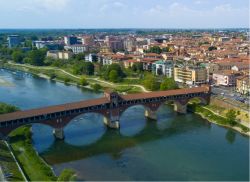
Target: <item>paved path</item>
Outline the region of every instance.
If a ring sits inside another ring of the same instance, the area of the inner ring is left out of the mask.
[[[53,70],[60,71],[66,74],[67,75],[68,75],[77,79],[80,79],[81,77],[74,75],[62,69],[58,68],[51,67],[35,66],[29,65],[17,64],[10,62],[8,62],[8,63],[13,65],[25,67],[30,68],[38,68],[48,70]],[[133,84],[115,84],[111,82],[105,81],[98,78],[86,78],[89,80],[94,80],[98,82],[104,83],[110,85],[114,87],[117,86],[129,86],[127,85],[131,86],[138,87],[144,92],[151,92],[146,89],[146,88],[141,85]]]
[[[4,181],[2,182],[6,181],[4,177],[4,176],[1,166],[0,167],[0,181]]]

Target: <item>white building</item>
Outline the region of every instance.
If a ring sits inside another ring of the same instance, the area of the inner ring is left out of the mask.
[[[64,49],[67,50],[73,50],[71,51],[75,54],[83,53],[89,50],[89,47],[85,45],[71,45],[69,46],[64,46]]]
[[[163,75],[169,77],[173,77],[173,65],[172,61],[167,61],[159,60],[161,61],[157,61],[152,64],[152,71],[157,75]]]

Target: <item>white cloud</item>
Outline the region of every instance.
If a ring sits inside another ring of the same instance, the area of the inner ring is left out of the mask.
[[[70,0],[35,0],[38,5],[39,7],[39,5],[43,7],[48,10],[55,10],[59,11],[63,10],[67,7],[70,2]]]
[[[120,11],[128,7],[127,6],[125,3],[118,1],[106,1],[108,2],[104,2],[100,7],[99,10],[102,12],[107,12],[111,13],[116,11]]]
[[[164,28],[175,27],[179,28],[184,27],[212,27],[244,27],[248,26],[249,17],[248,13],[249,9],[244,0],[237,0],[237,4],[234,0],[226,0],[222,1],[218,0],[203,0],[175,1],[157,0],[159,1],[147,0],[0,0],[0,27],[6,28],[7,27],[84,27],[131,27]]]

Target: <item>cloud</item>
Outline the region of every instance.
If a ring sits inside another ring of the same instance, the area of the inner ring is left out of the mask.
[[[207,9],[201,8],[197,8],[195,5],[191,6],[191,5],[178,2],[175,2],[171,4],[164,4],[166,5],[160,4],[156,5],[153,7],[146,10],[147,19],[151,20],[151,24],[154,26],[157,26],[153,24],[161,24],[161,27],[177,27],[181,28],[186,27],[208,28],[221,27],[225,28],[234,27],[247,27],[248,7],[234,7],[229,3],[219,4],[205,8]],[[204,2],[206,1],[201,1]]]
[[[68,6],[71,0],[22,0],[22,4],[19,6],[17,6],[16,10],[21,12],[30,13],[35,13],[40,14],[48,12],[60,12],[65,10]]]
[[[37,3],[39,7],[39,4],[42,8],[43,7],[48,10],[54,10],[61,11],[63,10],[69,5],[70,1],[71,0],[34,0],[36,1],[36,5]]]
[[[103,27],[111,28],[128,27],[163,28],[199,28],[236,27],[249,27],[249,14],[249,3],[245,0],[215,0],[188,0],[183,1],[179,0],[159,0],[155,1],[151,0],[0,0],[0,27],[6,28],[7,27],[54,27],[88,28]]]
[[[100,9],[99,7],[100,12],[104,13],[105,12],[107,13],[108,12],[110,13],[123,10],[128,7],[127,6],[125,3],[118,1],[109,1],[104,3],[100,6]]]

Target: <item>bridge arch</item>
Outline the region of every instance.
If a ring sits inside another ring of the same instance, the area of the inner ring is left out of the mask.
[[[102,114],[95,112],[91,112],[87,113],[84,113],[76,116],[65,126],[63,130],[64,136],[64,141],[67,143],[71,145],[77,146],[81,146],[88,145],[95,142],[101,138],[105,133],[107,131],[107,127],[106,127],[104,122],[106,117]]]
[[[144,127],[145,127],[147,122],[147,118],[145,117],[145,113],[147,109],[149,109],[148,107],[142,104],[135,104],[137,105],[132,105],[124,110],[120,116],[120,131],[121,135],[126,136],[133,136],[137,134],[141,131],[142,131]]]
[[[121,109],[120,110],[120,117],[122,117],[122,115],[130,109],[134,107],[140,106],[144,108],[144,111],[151,110],[150,107],[147,106],[143,104],[134,104],[132,105],[131,105],[124,107]]]
[[[13,131],[17,130],[17,129],[22,127],[31,125],[32,126],[34,124],[39,124],[50,127],[51,128],[53,128],[53,126],[45,122],[40,122],[41,121],[37,122],[25,123],[17,125],[16,125],[6,128],[0,128],[0,138],[4,138],[9,137],[9,136]]]
[[[109,119],[109,118],[107,114],[109,114],[104,111],[103,112],[99,111],[101,112],[95,111],[96,112],[92,111],[94,112],[89,112],[79,113],[76,115],[74,115],[71,117],[70,118],[67,122],[68,123],[65,123],[64,127],[66,127],[72,122],[73,122],[81,116],[84,117],[84,115],[95,114],[99,115],[97,116],[102,116],[104,120],[103,121],[107,120],[105,119]],[[80,120],[82,119],[80,118],[79,118]]]

